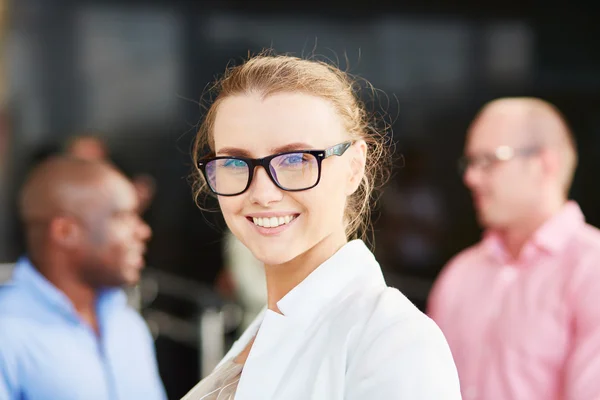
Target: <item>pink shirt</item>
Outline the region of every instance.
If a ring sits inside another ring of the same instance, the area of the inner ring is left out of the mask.
[[[430,295],[428,313],[439,325],[449,342],[459,373],[464,400],[600,400],[600,230],[586,224],[579,206],[571,201],[556,215],[542,226],[525,246],[518,260],[512,262],[496,235],[487,234],[481,242],[465,250],[453,258],[441,273]]]

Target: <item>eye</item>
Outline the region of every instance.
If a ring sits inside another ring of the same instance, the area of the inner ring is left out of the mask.
[[[493,164],[496,160],[495,156],[488,154],[484,154],[486,155],[481,155],[477,162],[478,165],[484,168],[486,168]]]
[[[245,168],[246,166],[246,162],[238,159],[228,159],[224,161],[223,165],[224,167],[233,168]]]
[[[301,164],[307,161],[303,153],[295,153],[285,156],[281,163],[282,165],[287,166],[292,166],[296,165]]]

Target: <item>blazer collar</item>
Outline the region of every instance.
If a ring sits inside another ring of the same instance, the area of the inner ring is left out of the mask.
[[[366,275],[385,282],[380,267],[371,252],[362,240],[354,240],[349,242],[316,269],[277,303],[279,309],[285,317],[296,319],[311,320],[329,303],[339,295],[349,283]]]
[[[284,384],[286,374],[293,366],[293,362],[308,344],[311,336],[310,331],[317,328],[319,317],[326,317],[328,308],[332,307],[345,298],[345,293],[353,293],[358,288],[376,285],[385,285],[382,272],[372,253],[361,240],[355,240],[348,243],[321,265],[277,303],[278,307],[282,314],[266,309],[262,312],[232,347],[222,362],[233,358],[243,350],[252,338],[256,336],[253,346],[244,367],[235,399],[272,398],[280,384]]]

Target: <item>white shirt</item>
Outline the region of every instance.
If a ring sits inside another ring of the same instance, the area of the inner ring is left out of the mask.
[[[461,400],[458,375],[447,343],[438,326],[396,289],[387,287],[378,263],[362,241],[356,240],[347,244],[278,302],[280,314],[267,309],[259,315],[226,355],[221,364],[232,359],[241,352],[256,334],[256,339],[244,366],[235,397],[238,400],[317,400],[394,400]]]

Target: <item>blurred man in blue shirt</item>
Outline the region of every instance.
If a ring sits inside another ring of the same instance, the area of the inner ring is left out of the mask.
[[[152,337],[144,321],[138,313],[128,306],[122,287],[135,284],[139,280],[144,261],[145,245],[151,234],[150,229],[139,217],[135,190],[129,180],[108,164],[63,157],[54,157],[43,162],[31,172],[23,188],[20,200],[20,210],[27,238],[28,255],[17,262],[12,281],[0,288],[0,400],[58,399],[68,400],[165,400],[166,396],[158,371]]]

